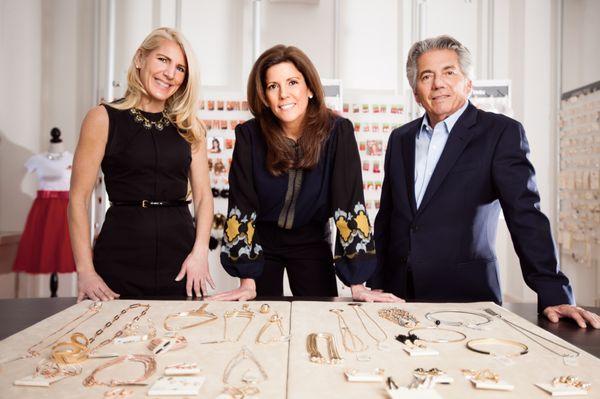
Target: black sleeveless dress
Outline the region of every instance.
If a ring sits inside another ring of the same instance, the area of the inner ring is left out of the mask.
[[[155,296],[186,297],[185,278],[179,282],[174,281],[183,262],[192,249],[195,238],[195,228],[188,206],[168,207],[110,206],[103,225],[94,247],[93,256],[95,269],[111,289],[123,298],[135,298]],[[109,118],[109,135],[101,167],[104,174],[106,188],[110,202],[151,200],[164,201],[185,199],[188,192],[188,179],[191,161],[191,147],[171,123],[160,131],[154,127],[147,129],[140,123],[135,121],[133,114],[128,110],[119,110],[105,105]],[[149,120],[158,121],[163,117],[161,113],[140,112]]]

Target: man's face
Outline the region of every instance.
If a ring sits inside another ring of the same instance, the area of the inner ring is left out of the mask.
[[[458,55],[454,50],[443,49],[429,51],[421,55],[417,61],[417,82],[415,90],[415,99],[426,111],[431,125],[433,126],[455,112],[463,106],[471,90],[472,82],[466,78],[460,69]]]

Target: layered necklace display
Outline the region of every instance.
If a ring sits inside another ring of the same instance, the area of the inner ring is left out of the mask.
[[[380,324],[369,315],[364,308],[361,303],[350,303],[349,305],[355,312],[363,327],[366,332],[376,343],[379,350],[390,350],[389,345],[386,345],[385,342],[388,338],[387,334]],[[364,316],[375,326],[382,336],[378,337],[370,331],[362,317]]]
[[[40,355],[40,352],[54,345],[63,337],[72,331],[80,325],[94,316],[101,310],[102,304],[101,302],[93,302],[84,312],[58,329],[28,348],[25,354],[20,356],[2,361],[1,364],[7,363],[21,359],[36,357]]]
[[[145,129],[149,130],[153,128],[158,131],[162,131],[166,127],[170,125],[171,123],[165,111],[162,111],[162,117],[157,121],[153,121],[147,118],[141,111],[136,108],[131,108],[129,111],[133,117],[135,122],[141,124]]]
[[[71,336],[70,342],[59,342],[52,347],[52,359],[58,363],[65,364],[79,363],[91,357],[104,357],[99,355],[94,355],[95,351],[113,342],[116,338],[120,337],[142,318],[148,311],[151,305],[145,304],[132,304],[122,310],[117,314],[110,321],[106,322],[103,328],[98,329],[92,337],[88,339],[83,333],[76,333]],[[94,348],[91,348],[91,346],[99,336],[103,334],[105,330],[109,328],[123,316],[131,310],[140,308],[143,310],[121,329],[115,333],[112,337],[103,341]]]

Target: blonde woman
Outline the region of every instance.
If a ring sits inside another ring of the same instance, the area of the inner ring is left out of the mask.
[[[74,159],[69,206],[69,224],[78,276],[78,299],[105,300],[156,296],[169,297],[199,296],[206,291],[206,283],[214,287],[207,261],[209,236],[213,210],[213,202],[209,181],[204,129],[195,116],[199,84],[197,61],[190,46],[180,32],[169,28],[157,28],[148,35],[135,53],[128,72],[128,86],[124,99],[92,108],[85,117]],[[93,250],[90,242],[88,208],[99,167],[104,173],[106,186],[111,204]],[[192,219],[188,205],[188,182],[191,187],[196,223]]]

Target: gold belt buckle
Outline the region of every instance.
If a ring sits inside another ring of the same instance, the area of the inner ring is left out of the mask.
[[[149,204],[149,200],[142,200],[142,208],[147,208]]]

